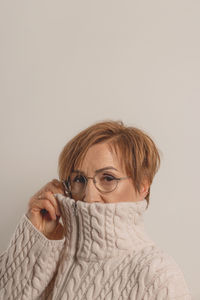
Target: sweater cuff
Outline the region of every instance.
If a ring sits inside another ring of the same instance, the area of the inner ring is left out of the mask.
[[[40,231],[38,231],[25,214],[21,218],[6,250],[0,257],[0,299],[40,299],[39,297],[44,291],[53,277],[58,266],[59,259],[65,239],[59,240],[50,240],[43,235]]]
[[[58,240],[51,240],[49,239],[35,227],[26,215],[27,214],[24,214],[21,219],[20,222],[21,223],[26,227],[28,228],[29,232],[37,238],[43,245],[44,246],[50,247],[54,247],[58,246],[58,247],[63,245],[65,240],[65,237],[62,238],[64,239]]]

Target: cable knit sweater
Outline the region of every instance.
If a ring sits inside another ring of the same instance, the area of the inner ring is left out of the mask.
[[[14,233],[8,248],[0,257],[0,299],[5,300],[17,299],[28,300],[34,299],[57,300],[79,300],[83,299],[94,300],[110,299],[151,300],[155,299],[162,300],[170,299],[189,300],[191,297],[182,273],[179,267],[171,257],[158,247],[154,243],[147,235],[144,230],[143,215],[147,205],[146,199],[138,202],[98,203],[86,203],[68,198],[60,194],[55,194],[60,204],[62,219],[65,232],[63,240],[49,240],[35,228],[24,213]]]

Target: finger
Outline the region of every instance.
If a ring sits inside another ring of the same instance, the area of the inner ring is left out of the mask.
[[[61,181],[57,180],[58,179],[53,179],[51,182],[54,186],[60,188],[58,187],[62,188],[62,184]]]
[[[42,196],[43,199],[48,199],[54,207],[56,212],[56,215],[60,216],[61,215],[57,199],[55,198],[52,192],[53,191],[47,191],[43,193]]]
[[[53,180],[44,185],[35,195],[41,194],[43,192],[47,190],[55,189],[60,191],[61,189],[62,191],[62,186],[61,182],[57,181],[59,180],[54,179]]]
[[[46,210],[47,210],[52,219],[55,220],[57,219],[56,214],[55,208],[49,200],[45,198],[46,199],[40,199],[39,201],[37,200],[36,199],[35,204],[40,211],[45,209]]]
[[[62,182],[56,179],[53,179],[51,182],[52,186],[56,188],[53,193],[57,193],[62,192],[60,193],[64,194],[64,190],[65,190]]]
[[[53,194],[60,193],[64,195],[65,194],[65,190],[63,184],[59,180],[55,179],[54,179],[50,182],[49,182],[37,192],[34,196],[38,197],[40,195],[45,191],[52,191]]]
[[[54,184],[50,183],[46,186],[46,187],[39,191],[37,195],[41,195],[43,193],[49,191],[53,193],[51,194],[55,194],[59,193],[64,195],[65,194],[64,191],[64,187],[63,185],[58,187],[57,188]]]

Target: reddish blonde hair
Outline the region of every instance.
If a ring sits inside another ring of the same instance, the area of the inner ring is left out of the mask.
[[[66,144],[59,156],[58,163],[58,172],[60,180],[66,180],[76,165],[81,164],[88,150],[92,145],[103,142],[107,142],[110,147],[118,156],[122,166],[128,175],[131,176],[135,188],[139,193],[141,185],[145,179],[148,181],[149,186],[151,185],[154,177],[160,166],[160,158],[159,151],[151,138],[143,131],[138,128],[125,126],[122,121],[107,121],[96,123],[89,127],[79,133]],[[149,206],[150,187],[149,191],[145,198]]]

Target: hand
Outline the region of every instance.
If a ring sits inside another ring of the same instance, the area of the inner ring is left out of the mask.
[[[57,179],[53,179],[52,181],[48,183],[43,187],[34,195],[30,199],[28,205],[28,211],[26,215],[30,220],[35,227],[49,239],[59,240],[63,238],[64,229],[62,225],[59,221],[61,215],[59,207],[59,203],[53,194],[59,193],[65,195],[63,186],[61,182]]]

